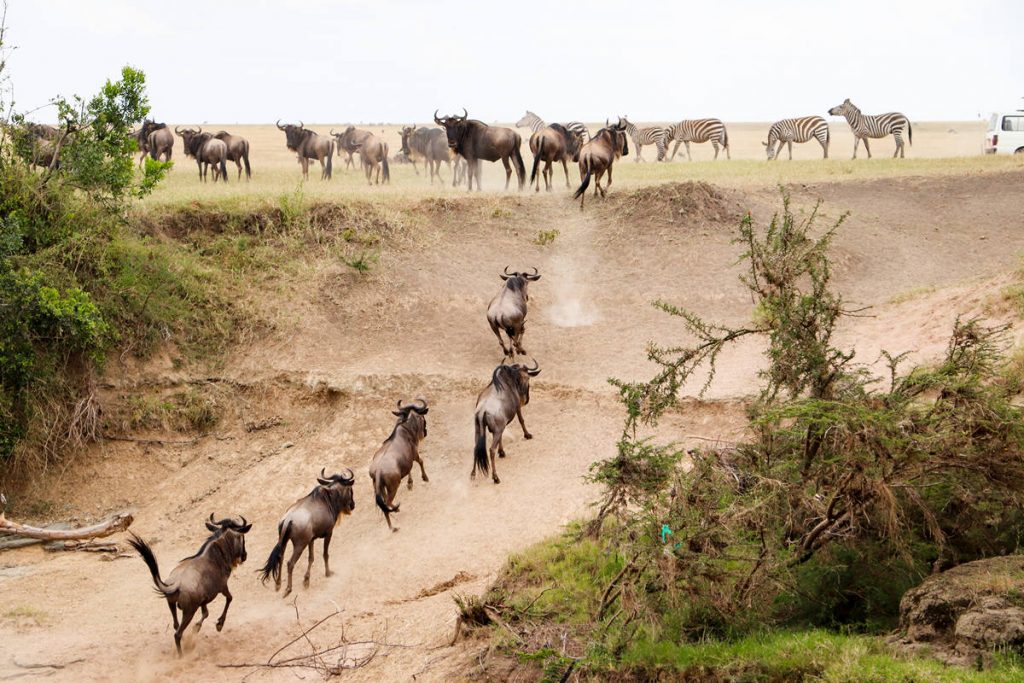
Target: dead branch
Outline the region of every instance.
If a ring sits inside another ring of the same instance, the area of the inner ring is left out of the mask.
[[[44,540],[62,541],[71,541],[105,537],[126,530],[133,521],[133,516],[126,512],[119,513],[91,526],[63,530],[59,529],[49,529],[34,527],[7,520],[3,511],[0,511],[0,532],[4,532],[18,536]]]

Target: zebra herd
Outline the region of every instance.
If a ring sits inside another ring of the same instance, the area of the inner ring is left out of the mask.
[[[673,161],[681,144],[685,146],[687,159],[692,161],[690,144],[711,142],[716,161],[721,150],[725,152],[727,159],[731,159],[728,134],[723,122],[717,118],[687,119],[665,127],[655,126],[639,128],[624,115],[621,119],[635,147],[635,162],[643,162],[642,147],[652,145],[656,148],[658,161]],[[854,135],[853,159],[857,159],[857,149],[862,140],[869,159],[871,155],[868,140],[893,136],[896,146],[893,156],[903,158],[905,148],[903,136],[912,144],[912,128],[909,120],[903,113],[893,112],[876,115],[865,115],[847,98],[843,103],[829,109],[829,115],[845,117]],[[793,143],[804,143],[816,138],[823,150],[823,157],[828,158],[830,139],[829,125],[822,116],[814,115],[780,120],[770,125],[767,141],[762,142],[769,160],[777,159],[785,145],[791,161]],[[516,126],[529,126],[535,133],[547,124],[534,113],[528,111]],[[585,139],[590,139],[585,124],[574,121],[563,126]],[[676,143],[668,156],[668,144]]]

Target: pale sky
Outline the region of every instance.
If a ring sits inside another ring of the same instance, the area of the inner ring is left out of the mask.
[[[594,121],[624,113],[637,122],[715,116],[728,121],[768,121],[789,116],[821,114],[848,96],[868,114],[898,109],[914,120],[971,120],[996,108],[1024,107],[1024,0],[751,1],[745,0],[534,2],[375,0],[8,0],[8,41],[17,48],[9,62],[17,108],[23,112],[44,104],[56,94],[92,94],[127,63],[145,71],[154,117],[169,122],[260,123],[301,118],[306,122],[426,122],[437,107],[443,114],[467,108],[471,116],[487,121],[515,121],[529,108],[546,119]],[[52,110],[43,110],[34,119],[52,120]]]

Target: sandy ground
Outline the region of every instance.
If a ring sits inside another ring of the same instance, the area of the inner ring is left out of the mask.
[[[446,647],[456,619],[452,595],[481,592],[508,556],[585,514],[596,491],[582,479],[591,463],[613,453],[622,415],[607,377],[642,378],[653,373],[643,351],[648,340],[679,341],[680,325],[647,305],[660,296],[719,321],[739,322],[751,315],[750,301],[736,280],[735,218],[748,209],[765,222],[778,202],[775,190],[724,190],[720,199],[685,216],[660,213],[656,205],[597,207],[583,214],[559,197],[510,197],[502,205],[509,218],[480,217],[480,206],[470,201],[430,214],[416,247],[386,251],[371,276],[357,281],[339,269],[321,272],[287,302],[296,323],[235,354],[220,374],[245,386],[224,391],[232,409],[213,435],[191,444],[106,443],[77,460],[49,489],[29,494],[59,501],[84,520],[129,507],[136,514],[133,530],[152,541],[165,576],[177,559],[192,553],[204,539],[203,517],[239,513],[255,523],[248,539],[249,560],[232,578],[233,603],[222,634],[209,625],[188,637],[185,657],[176,658],[167,607],[151,592],[148,572],[135,556],[105,561],[92,554],[51,554],[32,547],[0,554],[0,676],[50,674],[49,680],[317,680],[314,670],[224,667],[263,661],[313,623],[338,610],[338,615],[284,652],[291,657],[345,640],[388,644],[350,646],[352,658],[379,650],[368,667],[345,673],[349,681],[458,680],[460,647]],[[852,212],[835,243],[836,285],[852,302],[872,305],[871,315],[845,324],[839,340],[859,348],[862,361],[874,363],[879,349],[909,350],[925,360],[941,352],[955,314],[988,311],[1005,318],[997,298],[1024,247],[1024,221],[1018,192],[1024,173],[1010,173],[825,183],[793,187],[794,203],[804,212],[820,197],[826,218]],[[543,278],[533,285],[526,348],[543,366],[524,414],[535,439],[526,442],[515,425],[507,433],[508,458],[498,463],[502,484],[470,480],[473,402],[501,355],[484,319],[485,305],[501,284],[496,274],[507,264],[539,267]],[[332,545],[333,576],[325,579],[318,549],[311,586],[285,601],[253,576],[274,543],[276,520],[291,501],[307,493],[322,466],[356,470],[356,511],[341,521]],[[391,428],[394,401],[418,396],[429,400],[428,437],[421,447],[430,481],[400,491],[399,533],[390,533],[373,503],[366,475],[369,458]],[[761,349],[753,343],[728,351],[707,401],[688,401],[662,425],[659,436],[689,445],[706,438],[732,440],[742,433],[742,401],[755,391]],[[157,363],[139,372],[111,371],[109,392],[173,384],[181,377]],[[247,433],[243,423],[282,417],[277,427]],[[554,228],[561,232],[550,246],[534,244],[537,232]],[[67,664],[63,669],[25,669],[40,663]]]

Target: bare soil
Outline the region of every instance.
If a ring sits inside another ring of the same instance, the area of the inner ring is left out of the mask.
[[[613,453],[623,417],[607,377],[642,378],[652,374],[644,352],[647,341],[682,342],[680,324],[647,304],[661,297],[713,319],[736,323],[751,316],[751,302],[739,283],[735,225],[747,210],[763,224],[779,204],[777,191],[724,189],[695,184],[612,193],[583,213],[562,196],[463,199],[422,204],[423,231],[411,245],[386,251],[369,276],[354,277],[343,264],[315,273],[297,292],[267,292],[267,307],[288,309],[291,319],[266,338],[233,351],[227,365],[208,381],[227,411],[214,433],[193,442],[178,435],[151,435],[185,443],[106,442],[94,448],[45,486],[22,494],[31,500],[58,501],[51,515],[87,519],[128,508],[137,516],[132,529],[152,542],[164,574],[205,539],[204,517],[243,514],[255,524],[248,538],[249,558],[232,579],[233,603],[222,634],[209,625],[188,637],[185,657],[175,656],[170,620],[142,562],[130,556],[107,561],[86,553],[46,553],[35,547],[0,554],[0,676],[50,672],[49,680],[316,680],[316,671],[223,666],[260,662],[334,610],[341,612],[278,658],[348,641],[376,641],[387,645],[352,645],[350,659],[378,650],[374,660],[345,679],[375,681],[466,679],[471,645],[448,646],[456,616],[452,595],[480,593],[511,554],[586,514],[596,491],[582,480],[590,464]],[[1015,315],[998,301],[1024,249],[1024,216],[1018,192],[1024,173],[1015,173],[857,181],[790,188],[795,206],[808,212],[819,198],[827,219],[851,212],[835,243],[836,286],[852,303],[874,307],[842,328],[841,339],[870,364],[881,350],[911,351],[924,360],[940,354],[956,314]],[[484,320],[485,305],[501,284],[497,274],[506,266],[538,266],[543,278],[532,285],[526,347],[542,366],[524,415],[535,438],[526,442],[515,424],[506,432],[508,457],[498,463],[502,484],[470,479],[473,401],[502,355]],[[342,520],[331,545],[334,576],[325,579],[319,549],[310,587],[285,600],[254,577],[276,539],[276,521],[290,502],[308,492],[320,468],[351,467],[357,474],[355,514]],[[761,348],[751,342],[724,354],[717,380],[705,401],[686,400],[658,432],[687,446],[742,436],[744,400],[756,391]],[[429,435],[421,447],[430,481],[399,492],[398,533],[391,534],[374,505],[366,469],[377,444],[390,433],[396,399],[427,398]],[[145,390],[163,391],[197,379],[159,359],[142,368],[111,367],[106,395]],[[559,230],[551,244],[538,245],[538,231]],[[67,663],[63,670],[23,667]]]

